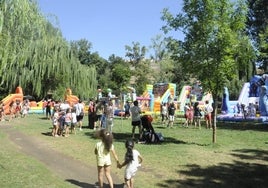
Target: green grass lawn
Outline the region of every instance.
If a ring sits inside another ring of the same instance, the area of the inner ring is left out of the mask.
[[[164,127],[159,123],[159,119],[155,119],[153,123],[156,132],[161,132],[166,140],[160,144],[149,145],[143,144],[136,144],[135,146],[140,152],[144,159],[144,161],[135,178],[135,187],[149,188],[154,187],[169,187],[167,188],[187,187],[268,187],[268,181],[267,176],[268,172],[268,125],[263,125],[222,123],[218,123],[217,132],[217,143],[212,145],[212,130],[204,128],[204,122],[201,130],[192,128],[185,128],[181,127],[181,120],[176,121],[175,128],[171,129]],[[8,142],[7,136],[0,131],[0,142],[1,146],[0,155],[0,187],[22,187],[21,181],[25,187],[67,187],[72,185],[65,182],[57,180],[57,176],[48,171],[45,166],[34,159],[16,151],[15,146]],[[11,124],[26,134],[39,138],[46,142],[48,146],[77,159],[95,166],[94,146],[97,141],[94,136],[94,131],[86,128],[67,138],[55,138],[46,135],[51,131],[51,122],[44,119],[42,115],[34,114],[22,119],[15,119]],[[131,129],[130,120],[117,118],[114,122],[114,126],[113,130],[115,139],[114,145],[120,159],[122,160],[125,152],[124,144],[125,140],[131,137]],[[123,177],[123,169],[116,169],[115,162],[111,169],[116,173]],[[87,126],[87,118],[85,118],[83,124]],[[49,182],[57,182],[57,184],[49,185]],[[0,124],[8,124],[10,122],[0,122]]]

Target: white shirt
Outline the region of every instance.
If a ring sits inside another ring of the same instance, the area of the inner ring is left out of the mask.
[[[60,109],[61,111],[65,111],[70,108],[70,105],[67,103],[61,103],[60,105]]]
[[[76,109],[76,114],[78,117],[83,110],[84,108],[84,105],[82,103],[78,103],[75,105]]]
[[[139,151],[138,151],[135,149],[133,149],[133,160],[127,164],[126,169],[127,170],[134,170],[134,171],[140,166],[141,166],[139,162],[139,158],[138,156],[140,155]]]
[[[77,123],[76,113],[72,112],[71,116],[72,114],[72,123]]]

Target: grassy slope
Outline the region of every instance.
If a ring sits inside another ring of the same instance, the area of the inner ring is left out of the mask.
[[[260,187],[265,187],[268,182],[266,175],[268,174],[267,163],[268,156],[267,143],[267,131],[268,127],[264,125],[244,125],[230,124],[218,125],[217,136],[217,143],[212,145],[212,131],[204,128],[198,129],[177,127],[173,129],[169,129],[165,128],[157,122],[153,122],[156,132],[161,132],[164,136],[165,142],[159,145],[152,145],[136,144],[136,147],[144,157],[144,163],[135,178],[135,183],[136,187],[221,187],[253,187],[256,183]],[[58,150],[66,154],[92,165],[95,165],[95,157],[93,153],[94,146],[97,141],[92,130],[86,129],[80,132],[67,138],[54,138],[49,136],[45,136],[51,129],[50,121],[43,119],[41,115],[31,115],[24,119],[17,119],[12,122],[13,126],[29,135],[37,137],[47,142],[48,146]],[[14,185],[19,187],[21,181],[28,187],[43,187],[47,182],[53,182],[55,176],[47,172],[46,168],[35,160],[16,152],[16,148],[12,144],[8,143],[6,136],[0,133],[0,141],[2,146],[0,157],[1,170],[9,173],[0,173],[0,186],[9,177],[13,177],[8,185]],[[122,160],[125,152],[124,141],[130,137],[131,128],[129,120],[116,119],[114,128],[115,146],[117,152]],[[123,177],[123,170],[117,169],[113,163],[113,171]],[[55,187],[67,187],[64,182],[56,181],[60,184]],[[84,125],[87,125],[87,117],[84,121]],[[45,187],[53,187],[51,184]],[[16,161],[16,165],[14,167],[14,161]]]

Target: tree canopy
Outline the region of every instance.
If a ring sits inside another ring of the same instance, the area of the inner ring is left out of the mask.
[[[184,0],[183,8],[183,12],[173,16],[168,10],[164,10],[163,17],[167,24],[162,28],[167,32],[170,30],[182,30],[185,35],[184,41],[175,41],[178,45],[171,45],[173,52],[173,58],[181,62],[183,70],[202,82],[205,91],[211,91],[214,97],[216,107],[218,97],[221,96],[223,88],[229,80],[233,79],[238,75],[237,71],[249,66],[248,64],[242,66],[238,60],[240,58],[244,60],[240,62],[250,62],[253,57],[251,56],[246,57],[239,52],[244,52],[245,46],[248,54],[252,54],[253,48],[250,44],[249,39],[245,33],[247,9],[247,5],[242,1],[237,1],[235,4],[228,0],[224,0],[220,1],[216,0],[202,0],[198,1],[194,0]],[[216,117],[214,123],[216,124]]]
[[[63,98],[65,88],[71,88],[73,92],[83,99],[95,93],[97,84],[96,79],[96,72],[95,67],[86,66],[81,64],[76,56],[72,53],[69,43],[63,39],[60,29],[51,23],[45,16],[41,14],[39,9],[35,1],[23,0],[2,0],[0,3],[0,58],[0,84],[2,93],[9,93],[14,91],[17,86],[21,86],[25,93],[33,95],[39,98],[45,97],[48,92],[53,92],[57,98]]]

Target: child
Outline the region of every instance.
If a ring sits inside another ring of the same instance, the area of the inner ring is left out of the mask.
[[[52,131],[52,136],[54,137],[58,137],[59,135],[58,136],[59,123],[59,119],[60,115],[59,114],[59,110],[56,108],[53,114],[52,119],[53,128]]]
[[[24,118],[28,113],[29,109],[28,103],[26,102],[24,102],[22,108],[22,115],[20,115]]]
[[[199,102],[195,102],[194,105],[194,124],[196,129],[198,125],[199,129],[201,129],[201,121],[200,123],[202,115],[201,113],[201,109],[199,107]]]
[[[134,177],[136,173],[139,166],[141,166],[143,159],[139,152],[135,149],[132,148],[134,148],[134,144],[133,140],[128,140],[125,142],[125,146],[127,150],[127,151],[125,155],[125,160],[122,164],[118,164],[118,168],[121,168],[126,165],[125,174],[124,176],[126,185],[127,185],[127,188],[133,188],[134,186]]]
[[[65,111],[60,111],[59,114],[59,119],[58,117],[59,121],[59,135],[62,136],[63,136],[63,134],[65,130],[65,115],[66,115]]]
[[[110,173],[111,169],[111,161],[110,152],[111,154],[112,152],[113,156],[117,162],[117,166],[119,163],[118,158],[116,153],[114,149],[113,141],[113,137],[112,133],[108,132],[104,129],[100,129],[102,130],[96,132],[96,136],[100,138],[101,140],[102,141],[97,142],[95,146],[95,150],[94,152],[96,156],[97,161],[98,175],[98,179],[100,188],[103,188],[103,175],[105,174],[106,177],[109,183],[110,188],[113,188],[113,181]]]
[[[75,132],[73,133],[76,134],[76,130],[75,130],[77,123],[76,108],[73,108],[72,110],[71,117],[72,115],[71,128],[71,133]]]
[[[1,100],[0,102],[0,121],[5,121],[5,115],[4,104]]]
[[[69,108],[68,107],[65,117],[65,121],[64,126],[65,124],[64,129],[65,127],[65,133],[64,137],[68,137],[69,135],[69,129],[71,125],[72,117],[71,109]]]

